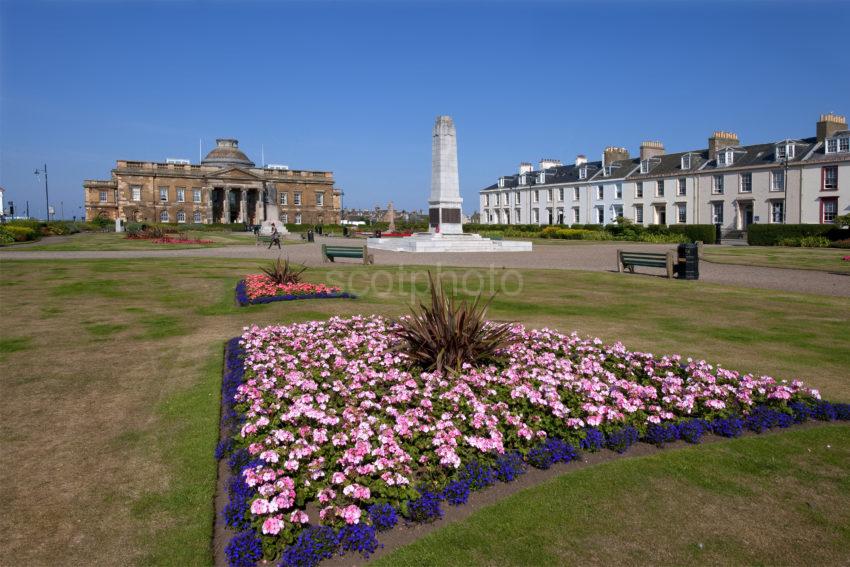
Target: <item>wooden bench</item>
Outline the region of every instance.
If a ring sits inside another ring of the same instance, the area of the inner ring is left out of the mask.
[[[323,262],[333,262],[336,257],[345,258],[362,258],[364,264],[373,264],[374,260],[373,255],[369,254],[366,246],[359,247],[353,246],[342,246],[322,244],[322,252]]]
[[[664,253],[658,253],[631,251],[618,250],[618,271],[622,273],[624,269],[628,269],[633,274],[635,266],[640,266],[661,268],[665,268],[669,279],[673,279],[674,269],[674,250],[669,250]]]

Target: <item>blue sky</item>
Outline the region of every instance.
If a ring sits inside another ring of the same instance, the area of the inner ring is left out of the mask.
[[[333,170],[347,206],[371,206],[393,200],[398,208],[423,208],[429,190],[431,129],[436,115],[451,114],[458,128],[460,181],[467,212],[477,208],[477,191],[523,162],[549,157],[570,161],[580,152],[596,160],[606,145],[625,145],[635,154],[641,139],[661,139],[670,151],[704,146],[713,129],[735,131],[744,143],[813,135],[818,114],[825,112],[850,113],[849,4],[845,2],[469,2],[114,2],[0,1],[0,183],[19,207],[29,198],[31,214],[44,216],[43,186],[32,170],[48,162],[52,205],[63,201],[66,217],[79,213],[84,178],[107,178],[116,159],[163,160],[169,156],[198,160],[198,138],[208,152],[217,137],[234,137],[256,163],[264,146],[266,162],[288,164],[293,168]]]

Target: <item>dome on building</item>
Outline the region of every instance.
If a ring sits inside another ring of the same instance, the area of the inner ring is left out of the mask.
[[[205,165],[216,165],[220,166],[233,165],[239,165],[251,167],[255,165],[247,156],[247,155],[238,148],[238,140],[234,139],[217,139],[215,148],[208,153],[201,163]]]

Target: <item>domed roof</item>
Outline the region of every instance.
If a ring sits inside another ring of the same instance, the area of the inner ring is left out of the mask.
[[[217,139],[215,148],[208,153],[201,163],[207,165],[217,165],[221,166],[230,165],[240,165],[252,167],[255,165],[247,156],[245,153],[238,149],[238,140],[234,139]]]

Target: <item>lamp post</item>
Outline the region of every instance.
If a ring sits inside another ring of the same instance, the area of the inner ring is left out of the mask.
[[[38,176],[43,173],[44,175],[45,188],[46,208],[46,218],[49,223],[50,219],[49,197],[48,186],[48,177],[47,166],[45,162],[43,170],[35,169],[34,174]]]
[[[788,181],[789,183],[788,174],[788,164],[789,160],[788,155],[788,145],[786,142],[785,149],[785,153],[782,161],[784,169],[783,186],[783,198],[782,221],[783,224],[786,223],[787,213],[787,201]],[[802,202],[800,202],[800,208],[802,208]]]

